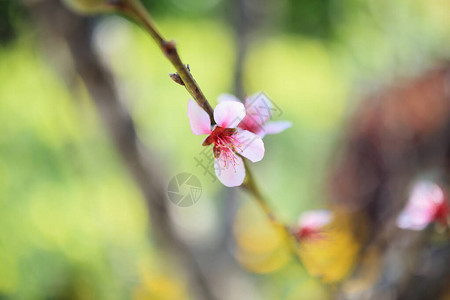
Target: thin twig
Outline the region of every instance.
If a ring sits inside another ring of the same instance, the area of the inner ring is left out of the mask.
[[[281,228],[283,232],[283,236],[285,240],[286,244],[294,257],[299,261],[298,251],[297,247],[297,243],[293,237],[289,227],[282,222],[278,220],[269,205],[265,199],[262,195],[259,189],[254,180],[252,173],[244,159],[244,163],[246,171],[246,179],[243,186],[248,192],[252,194],[258,204],[262,209],[272,224],[276,227]]]
[[[213,115],[213,110],[188,68],[182,61],[175,46],[175,42],[164,39],[157,29],[151,16],[139,1],[135,0],[124,0],[117,4],[118,11],[142,24],[142,25],[148,32],[160,48],[164,54],[172,64],[176,70],[178,75],[181,80],[180,84],[184,85],[186,89],[194,99],[208,114],[212,125],[216,124],[215,123]]]
[[[171,74],[170,77],[176,82],[185,86],[187,90],[194,98],[201,107],[208,113],[212,125],[215,124],[212,108],[196,82],[193,78],[190,72],[189,67],[183,64],[179,56],[174,42],[164,39],[156,27],[151,16],[138,0],[125,0],[119,1],[116,6],[118,11],[142,24],[149,33],[165,55],[177,70],[177,74]],[[250,191],[269,219],[275,226],[282,227],[289,248],[298,259],[297,250],[297,246],[288,227],[276,219],[270,208],[257,187],[250,171],[246,164],[247,177],[243,187]]]

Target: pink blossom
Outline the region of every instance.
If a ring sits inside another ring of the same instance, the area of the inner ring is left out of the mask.
[[[309,240],[318,238],[322,237],[324,227],[330,224],[333,218],[332,212],[324,209],[325,210],[316,210],[304,212],[300,216],[294,233],[298,240]]]
[[[399,215],[397,219],[397,226],[403,229],[418,230],[422,230],[429,224],[433,222],[438,222],[446,225],[449,212],[449,208],[446,194],[442,187],[430,181],[420,181],[414,185],[406,206]]]
[[[245,99],[244,103],[246,111],[246,117],[239,123],[238,127],[242,129],[247,130],[256,134],[262,138],[267,134],[277,134],[291,127],[293,123],[286,121],[270,121],[274,107],[270,100],[262,93],[258,93]],[[223,94],[219,96],[219,102],[228,101],[241,102],[235,96],[228,94]]]
[[[241,103],[229,101],[219,103],[214,110],[214,119],[217,124],[211,127],[209,115],[194,101],[189,99],[187,116],[188,116],[192,132],[196,135],[208,134],[208,136],[203,142],[203,146],[213,145],[213,151],[215,159],[215,172],[220,181],[226,186],[230,187],[242,185],[245,177],[245,168],[242,157],[246,158],[253,162],[259,161],[263,158],[265,150],[263,141],[260,137],[248,131],[236,127],[245,117],[246,113],[244,105]]]

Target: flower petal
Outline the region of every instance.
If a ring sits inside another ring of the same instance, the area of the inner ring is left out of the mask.
[[[264,93],[257,93],[245,99],[245,107],[247,115],[246,121],[250,127],[254,127],[258,124],[260,128],[264,124],[271,118],[272,114],[273,106],[271,102],[268,98]]]
[[[292,125],[292,123],[288,121],[270,121],[272,122],[267,122],[264,126],[264,130],[262,131],[263,137],[264,135],[265,134],[276,134],[281,132],[291,127]]]
[[[324,210],[317,210],[309,211],[305,212],[300,215],[298,223],[301,229],[302,228],[307,227],[315,229],[319,229],[327,225],[332,221],[333,217],[332,211],[323,209]]]
[[[216,106],[214,110],[214,118],[217,124],[218,125],[225,128],[234,128],[244,119],[245,115],[245,108],[243,104],[239,102],[231,101],[223,101]]]
[[[238,98],[231,94],[227,94],[226,93],[219,95],[218,99],[218,103],[226,101],[232,101],[236,102],[241,103],[241,102]]]
[[[241,157],[236,155],[236,159],[233,163],[231,160],[228,160],[222,156],[215,160],[215,172],[217,176],[221,183],[228,187],[240,186],[243,182],[246,174],[245,169],[244,163]]]
[[[406,206],[404,208],[397,218],[396,222],[398,227],[403,229],[418,230],[422,230],[430,223],[434,221],[435,215],[439,204],[445,201],[445,196],[440,186],[430,181],[420,181],[414,185]]]
[[[419,231],[423,230],[430,222],[429,218],[422,214],[415,214],[410,211],[406,210],[403,210],[398,216],[396,220],[396,223],[399,228],[412,230]]]
[[[187,114],[191,128],[192,132],[196,135],[207,134],[211,134],[211,128],[210,119],[208,115],[194,100],[190,99],[188,103],[188,110]]]
[[[265,151],[264,144],[262,140],[259,136],[252,133],[246,130],[238,130],[235,135],[234,135],[240,147],[236,147],[236,152],[249,159],[250,161],[255,162],[260,161],[264,156]]]

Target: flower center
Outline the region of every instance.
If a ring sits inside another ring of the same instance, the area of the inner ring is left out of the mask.
[[[237,163],[237,157],[235,153],[240,150],[242,150],[242,146],[236,138],[237,133],[235,128],[224,128],[217,125],[213,130],[211,134],[207,137],[203,143],[204,146],[214,144],[213,148],[213,152],[216,159],[220,157],[225,160],[224,164],[226,168],[227,162],[231,162],[234,167]]]
[[[312,240],[316,240],[320,239],[324,237],[323,232],[322,230],[318,228],[314,228],[310,226],[306,226],[301,228],[296,232],[296,236],[299,241]]]

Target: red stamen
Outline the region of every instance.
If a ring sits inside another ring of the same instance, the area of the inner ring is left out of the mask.
[[[324,237],[323,232],[324,231],[318,228],[314,228],[309,226],[305,226],[297,230],[296,234],[295,232],[295,236],[299,241],[316,240],[321,239]]]
[[[228,161],[232,163],[233,167],[238,163],[237,157],[235,153],[238,151],[242,151],[242,146],[236,138],[236,129],[232,128],[224,128],[217,125],[213,130],[211,134],[207,137],[203,143],[204,147],[213,143],[214,143],[213,150],[214,156],[217,158],[222,157],[225,161],[225,168]]]

